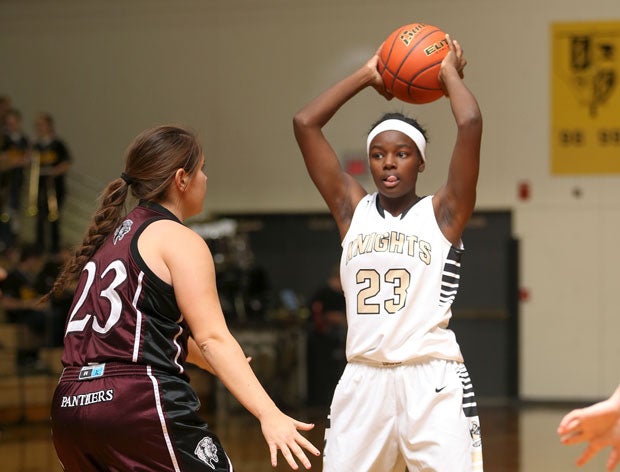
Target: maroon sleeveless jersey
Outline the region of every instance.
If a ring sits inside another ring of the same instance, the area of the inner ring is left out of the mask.
[[[158,278],[147,266],[138,251],[137,242],[142,231],[152,222],[163,219],[180,222],[173,214],[161,206],[150,202],[142,202],[131,211],[86,264],[82,270],[67,321],[65,330],[63,362],[64,366],[82,366],[110,362],[119,362],[149,365],[159,370],[185,377],[184,363],[187,355],[187,342],[189,330],[176,303],[172,286]]]

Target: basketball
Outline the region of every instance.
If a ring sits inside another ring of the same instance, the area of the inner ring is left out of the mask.
[[[422,23],[411,23],[403,26],[393,31],[384,42],[379,55],[378,70],[381,75],[386,88],[390,92],[397,98],[408,103],[419,104],[429,103],[438,99],[443,95],[438,78],[441,62],[449,51],[449,46],[443,31],[437,27]]]

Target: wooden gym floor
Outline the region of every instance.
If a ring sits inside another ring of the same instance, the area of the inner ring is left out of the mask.
[[[589,464],[580,469],[573,464],[583,446],[561,446],[556,436],[555,429],[561,417],[568,409],[579,405],[532,405],[494,404],[481,401],[480,412],[482,427],[485,470],[489,472],[530,472],[605,471],[604,464],[608,451],[604,451]],[[60,471],[50,437],[49,423],[45,420],[4,422],[0,427],[0,470],[4,472],[51,472]],[[237,411],[219,418],[207,413],[205,416],[224,444],[237,472],[266,472],[274,470],[269,464],[268,450],[261,434],[258,422],[246,412]],[[315,430],[306,435],[321,449],[324,424],[324,412],[320,409],[289,411],[292,416],[317,424]],[[275,470],[280,471],[290,470],[279,455],[280,464]],[[314,459],[312,470],[321,470],[320,459]],[[39,418],[45,412],[37,412]]]

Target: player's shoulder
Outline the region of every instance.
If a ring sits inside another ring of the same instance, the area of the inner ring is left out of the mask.
[[[168,218],[157,218],[149,223],[147,229],[155,230],[163,235],[165,234],[191,238],[198,235],[191,229],[176,219]]]
[[[365,194],[358,199],[355,203],[354,210],[354,216],[366,213],[370,210],[376,209],[376,204],[377,192],[368,194],[370,193]]]
[[[158,219],[149,224],[144,231],[145,235],[157,238],[163,244],[167,246],[176,246],[180,249],[187,248],[191,248],[195,249],[201,247],[206,247],[206,243],[203,238],[194,231],[177,220],[169,219]]]

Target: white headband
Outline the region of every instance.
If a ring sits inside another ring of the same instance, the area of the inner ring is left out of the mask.
[[[388,119],[378,124],[375,128],[373,128],[367,137],[367,155],[369,152],[371,142],[379,133],[392,130],[401,132],[411,138],[417,146],[423,160],[426,161],[425,153],[426,141],[423,134],[416,128],[403,120],[397,119]]]

